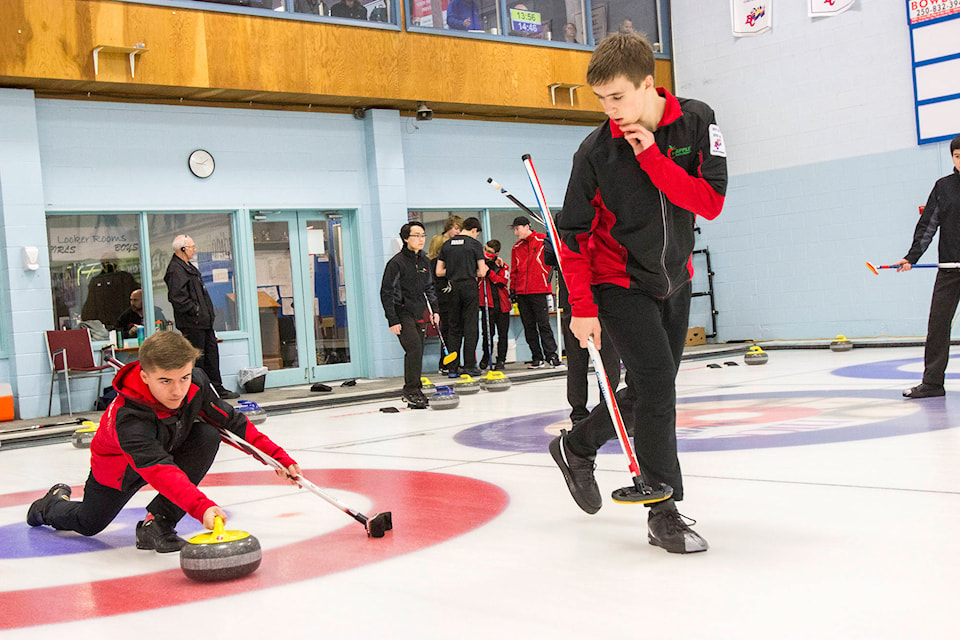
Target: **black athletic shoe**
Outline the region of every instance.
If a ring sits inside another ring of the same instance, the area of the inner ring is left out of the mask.
[[[461,369],[461,374],[469,375],[475,377],[482,375],[482,371],[476,367],[468,368]]]
[[[561,360],[557,354],[552,354],[554,355],[549,356],[547,362],[553,367],[557,367],[561,366]]]
[[[478,364],[478,368],[482,370],[484,370],[488,369],[488,362],[487,358],[483,358]]]
[[[67,484],[58,483],[49,489],[47,493],[41,498],[33,502],[29,508],[27,513],[26,520],[27,524],[34,527],[47,524],[44,515],[47,508],[57,500],[65,500],[69,501],[71,494],[71,489]]]
[[[221,386],[214,388],[221,399],[235,399],[240,397],[239,393],[232,391]]]
[[[674,503],[670,501],[652,507],[648,515],[648,540],[651,545],[662,547],[668,552],[681,554],[703,552],[709,549],[708,543],[685,522],[685,517],[678,512]],[[688,518],[695,525],[696,521]]]
[[[594,477],[595,461],[595,456],[587,457],[582,457],[572,453],[567,447],[565,439],[568,432],[561,429],[561,435],[555,438],[549,445],[549,450],[553,458],[563,475],[569,490],[574,500],[581,509],[589,514],[595,514],[602,507],[602,500],[599,489]]]
[[[185,540],[177,536],[175,528],[164,517],[155,517],[151,520],[138,522],[136,528],[136,548],[144,550],[154,550],[160,553],[178,552],[186,544]]]
[[[535,360],[531,361],[527,366],[528,369],[537,369],[541,368],[545,366],[545,362],[536,358]]]
[[[943,386],[926,383],[922,383],[918,385],[903,391],[902,395],[906,398],[916,399],[920,398],[937,397],[945,396],[945,390]]]
[[[428,400],[420,390],[412,392],[405,392],[403,395],[403,399],[407,404],[410,409],[426,409],[428,405]]]
[[[504,370],[505,366],[505,362],[503,361],[498,361],[493,365],[491,366],[491,370]]]

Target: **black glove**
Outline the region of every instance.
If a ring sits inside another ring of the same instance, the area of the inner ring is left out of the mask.
[[[514,290],[513,292],[512,289],[509,293],[509,300],[511,304],[516,304],[517,300],[517,295]]]

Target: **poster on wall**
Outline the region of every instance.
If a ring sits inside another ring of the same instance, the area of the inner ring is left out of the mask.
[[[960,132],[960,0],[907,0],[912,60],[918,144],[936,143],[950,140]]]
[[[837,15],[846,11],[853,5],[855,0],[808,0],[808,16],[812,18],[815,17],[829,17]]]
[[[953,15],[960,15],[960,0],[907,0],[910,25],[913,26],[920,23]]]
[[[769,31],[772,27],[772,0],[731,0],[732,33],[736,37],[755,36]]]

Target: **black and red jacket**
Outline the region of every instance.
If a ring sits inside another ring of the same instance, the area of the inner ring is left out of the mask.
[[[285,451],[256,429],[245,416],[216,395],[205,373],[196,367],[193,371],[191,385],[181,407],[176,410],[167,409],[154,398],[141,378],[139,362],[131,362],[117,373],[113,383],[118,395],[102,416],[99,427],[91,443],[91,470],[96,482],[118,490],[126,489],[141,478],[197,520],[202,521],[204,512],[216,503],[205,495],[174,462],[172,453],[184,443],[196,422],[202,421],[231,431],[288,467],[296,463]]]
[[[936,182],[915,228],[914,239],[909,251],[904,257],[912,264],[916,263],[927,249],[938,229],[940,234],[938,247],[939,262],[960,262],[960,172],[956,168],[952,173],[940,179]]]
[[[727,183],[726,154],[712,108],[698,100],[678,99],[662,88],[656,89],[666,100],[665,112],[654,134],[656,144],[636,156],[617,125],[609,120],[588,135],[574,156],[573,169],[557,224],[562,241],[561,256],[573,317],[595,317],[597,313],[591,290],[592,285],[609,284],[636,289],[658,298],[666,298],[691,279],[695,214],[713,220],[722,210]]]
[[[537,232],[533,232],[523,240],[519,240],[512,246],[509,288],[510,292],[517,294],[537,294],[550,293],[552,290],[548,281],[549,269],[544,262],[544,243],[547,235]]]
[[[509,313],[512,306],[509,300],[508,287],[508,279],[509,271],[505,264],[498,264],[499,258],[484,253],[488,269],[487,274],[478,283],[478,288],[480,307],[495,308],[504,313]]]

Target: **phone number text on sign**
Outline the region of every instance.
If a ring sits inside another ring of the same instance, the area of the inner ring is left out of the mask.
[[[912,25],[930,20],[944,17],[955,14],[960,14],[960,0],[908,0],[909,16],[911,26]]]

